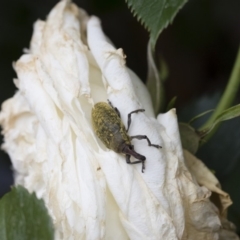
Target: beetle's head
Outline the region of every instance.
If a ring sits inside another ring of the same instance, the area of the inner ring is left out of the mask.
[[[138,153],[134,150],[134,146],[130,144],[125,144],[125,146],[123,148],[122,153],[130,155],[139,160],[144,161],[146,160],[146,157]]]

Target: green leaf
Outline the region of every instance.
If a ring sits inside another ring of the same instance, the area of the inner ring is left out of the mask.
[[[169,68],[167,63],[161,56],[159,63],[159,74],[162,81],[163,82],[165,82],[169,76]]]
[[[214,111],[214,109],[210,109],[212,110],[208,110],[192,118],[188,123],[189,124],[191,124],[198,119],[203,116],[210,112]]]
[[[151,49],[150,42],[148,44],[147,52],[148,72],[147,80],[146,84],[151,96],[152,101],[154,109],[155,114],[158,114],[160,110],[163,105],[164,97],[164,91],[162,82],[160,78],[159,72],[157,69],[153,55],[153,50]]]
[[[159,35],[162,31],[165,28],[171,23],[178,12],[184,5],[187,1],[188,0],[127,0],[127,3],[129,7],[132,11],[137,17],[138,20],[141,21],[150,33],[150,40],[152,49],[154,49],[157,39]]]
[[[52,221],[49,215],[42,199],[37,199],[35,193],[30,194],[26,189],[21,186],[17,186],[12,188],[11,192],[7,193],[0,201],[0,239],[3,240],[50,240],[54,239],[54,231]]]
[[[166,111],[168,111],[173,108],[174,108],[177,98],[177,96],[173,97],[170,101],[167,106]]]
[[[227,109],[218,115],[215,119],[215,120],[210,126],[203,129],[198,132],[202,139],[204,137],[212,131],[216,125],[223,121],[229,120],[240,116],[240,104],[239,104]]]
[[[195,154],[197,151],[199,146],[200,138],[198,134],[195,130],[195,129],[190,126],[189,124],[183,123],[179,123],[179,128],[182,145],[183,148],[187,150],[193,154]]]

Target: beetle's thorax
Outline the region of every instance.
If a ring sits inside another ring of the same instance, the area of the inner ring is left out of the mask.
[[[111,142],[111,149],[112,149],[117,152],[120,153],[122,153],[125,146],[128,145],[129,145],[130,147],[131,143],[130,139],[125,130],[125,127],[124,130],[121,128],[120,127],[119,131],[114,134]]]

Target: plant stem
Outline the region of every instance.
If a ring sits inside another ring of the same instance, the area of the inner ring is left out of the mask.
[[[229,107],[230,107],[234,100],[238,90],[240,82],[240,48],[239,48],[235,63],[233,69],[227,86],[219,103],[217,107],[214,112],[208,120],[200,129],[201,130],[206,128],[212,125],[214,122],[217,116],[223,111]]]

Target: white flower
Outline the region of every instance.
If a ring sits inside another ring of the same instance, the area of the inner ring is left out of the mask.
[[[207,188],[199,186],[185,166],[175,110],[160,115],[155,119],[149,95],[145,87],[134,73],[125,66],[125,57],[121,49],[116,50],[103,33],[98,17],[90,17],[73,3],[65,0],[58,3],[50,13],[46,21],[36,21],[30,48],[15,64],[18,79],[14,80],[18,90],[14,96],[3,104],[0,118],[5,139],[4,148],[11,157],[15,174],[15,184],[21,184],[31,191],[35,191],[39,198],[43,198],[54,222],[56,239],[112,239],[116,240],[131,239],[135,240],[174,239],[218,239],[220,226],[217,210],[209,200],[210,192]],[[152,143],[162,145],[162,149],[150,148],[146,141],[133,140],[135,150],[146,157],[146,168],[144,173],[141,172],[141,164],[131,165],[126,164],[125,157],[107,149],[95,135],[91,123],[91,111],[94,104],[108,99],[120,110],[123,122],[126,126],[128,113],[139,108],[145,108],[147,112],[135,114],[132,118],[132,124],[129,131],[130,135],[147,135]]]

